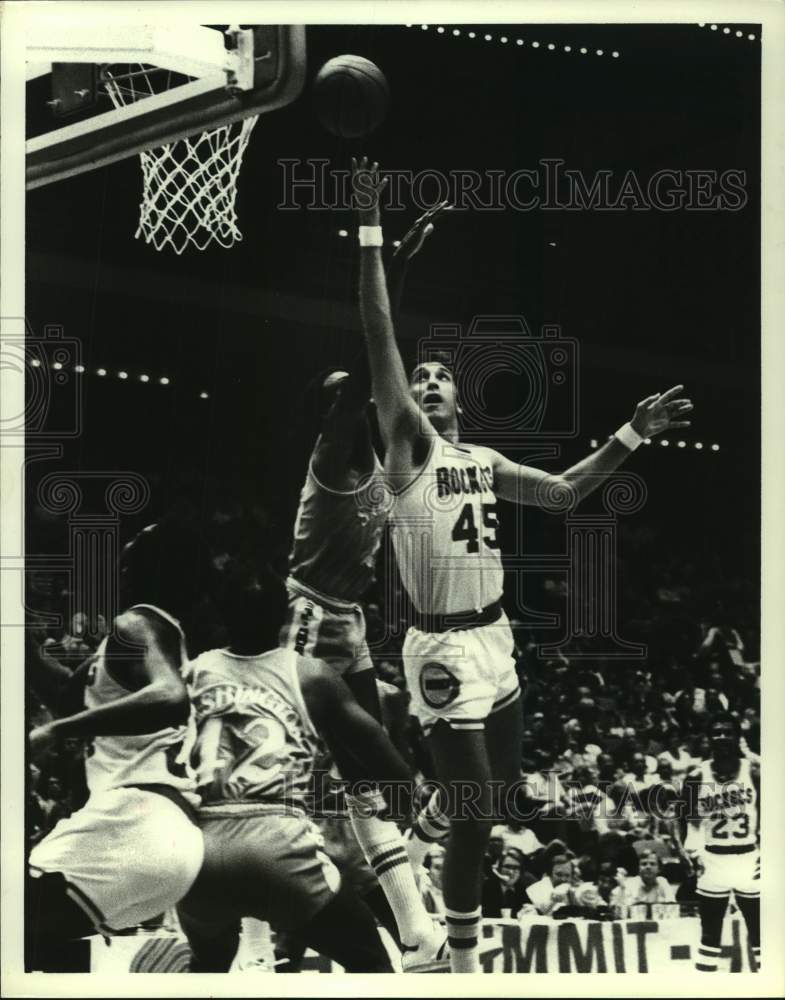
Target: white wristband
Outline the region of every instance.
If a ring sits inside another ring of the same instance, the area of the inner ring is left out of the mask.
[[[644,438],[635,431],[629,422],[627,422],[615,432],[614,436],[626,447],[632,452],[643,443]]]
[[[379,247],[383,246],[383,237],[381,225],[371,226],[360,225],[358,231],[360,247]]]

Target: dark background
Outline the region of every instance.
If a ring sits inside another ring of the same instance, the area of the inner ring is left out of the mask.
[[[408,359],[432,322],[468,323],[475,314],[522,313],[534,331],[551,322],[579,341],[580,433],[550,468],[568,465],[630,417],[637,399],[683,381],[696,405],[687,449],[643,447],[628,465],[647,480],[648,503],[623,526],[679,566],[693,559],[721,560],[726,574],[757,588],[759,559],[760,289],[759,227],[760,51],[758,26],[743,26],[743,39],[691,25],[614,25],[475,26],[476,40],[409,27],[309,27],[307,89],[294,105],[259,119],[239,180],[238,210],[244,241],[236,247],[174,256],[134,240],[142,178],[135,158],[27,194],[27,318],[36,336],[50,323],[81,342],[87,372],[81,377],[83,429],[66,447],[63,462],[31,465],[30,497],[38,476],[53,469],[134,470],[148,477],[154,490],[149,509],[123,526],[129,532],[185,498],[206,510],[220,494],[259,498],[279,527],[278,542],[285,550],[315,426],[306,412],[303,388],[321,368],[348,365],[362,347],[355,304],[356,241],[336,235],[353,222],[348,211],[278,211],[283,178],[277,159],[322,157],[345,169],[351,155],[366,152],[389,169],[536,169],[539,159],[560,157],[586,175],[609,168],[618,180],[631,168],[645,180],[657,169],[746,170],[748,202],[741,211],[550,211],[456,212],[442,223],[411,268],[398,331]],[[324,61],[343,52],[366,56],[382,67],[392,91],[391,113],[375,134],[359,143],[333,138],[314,119],[309,84]],[[564,526],[556,516],[527,511],[530,551],[560,551]],[[42,516],[32,500],[28,551],[49,551],[66,526]],[[401,235],[417,214],[414,209],[385,218],[387,238]],[[71,382],[56,390],[54,409],[70,407]],[[528,39],[523,48],[496,41],[501,34]],[[720,443],[720,452],[690,447],[696,441]],[[33,126],[44,112],[38,104],[27,109]]]

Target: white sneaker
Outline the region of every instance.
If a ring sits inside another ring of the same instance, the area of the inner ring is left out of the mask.
[[[273,966],[268,960],[263,957],[247,960],[237,963],[236,972],[249,973],[272,973],[275,971]]]
[[[449,953],[446,932],[440,928],[434,927],[433,933],[422,941],[415,947],[404,947],[401,956],[401,966],[404,973],[450,972]]]

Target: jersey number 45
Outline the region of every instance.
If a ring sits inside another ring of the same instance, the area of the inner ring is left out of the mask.
[[[475,520],[475,509],[471,503],[466,503],[452,529],[452,541],[460,542],[467,541],[467,552],[476,554],[479,550],[479,532]],[[483,534],[482,541],[490,549],[499,549],[499,544],[495,535],[499,526],[496,509],[496,502],[482,505],[482,523],[485,528],[490,530],[491,534]]]

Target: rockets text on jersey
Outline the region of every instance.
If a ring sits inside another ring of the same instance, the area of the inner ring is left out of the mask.
[[[750,759],[741,758],[737,776],[730,781],[718,782],[713,770],[711,761],[704,761],[688,780],[694,789],[693,796],[702,825],[706,850],[716,853],[741,853],[748,850],[758,842],[759,793],[752,776]]]
[[[290,649],[277,649],[255,656],[240,656],[223,649],[215,649],[199,655],[189,666],[188,686],[196,717],[200,763],[199,772],[205,795],[203,806],[210,808],[232,803],[252,804],[258,802],[304,805],[310,789],[313,761],[320,745],[304,704],[297,674],[298,653]],[[209,735],[208,726],[214,727],[213,737]]]
[[[196,804],[195,778],[188,761],[194,734],[193,726],[168,727],[157,732],[132,735],[95,736],[88,746],[85,765],[86,782],[91,795],[112,788],[134,785],[154,784],[165,785],[175,788]],[[89,668],[84,697],[85,708],[92,709],[113,702],[130,694],[129,690],[111,676],[107,669],[107,647],[110,639],[105,638],[100,645]],[[184,635],[180,624],[166,612],[151,605],[135,605],[131,610],[145,611],[154,614],[176,628],[180,635],[182,664],[188,661]]]
[[[394,481],[389,481],[396,498],[391,515],[392,539],[402,580],[416,608],[421,614],[447,615],[480,610],[498,600],[503,591],[503,571],[497,535],[498,520],[491,450],[477,445],[456,445],[437,436],[425,465],[414,479],[398,490]]]

